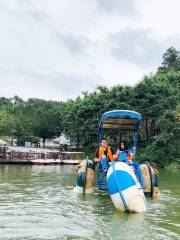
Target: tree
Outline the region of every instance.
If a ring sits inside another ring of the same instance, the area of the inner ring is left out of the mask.
[[[13,116],[11,114],[7,113],[7,111],[3,109],[1,110],[0,111],[0,135],[3,136],[9,136],[13,134],[14,134],[15,124],[15,120]]]
[[[56,137],[60,135],[62,131],[62,123],[61,108],[59,103],[50,101],[40,100],[35,99],[34,101],[31,99],[28,104],[30,104],[31,108],[31,116],[29,119],[29,123],[30,123],[32,127],[32,131],[34,135],[43,139],[43,145],[45,145],[45,140],[48,138]]]
[[[166,110],[171,109],[175,109],[177,104],[177,99],[176,88],[174,88],[171,83],[170,85],[169,79],[165,73],[161,74],[159,73],[152,76],[146,76],[143,81],[136,85],[133,90],[132,105],[133,105],[135,110],[139,111],[143,116],[144,117],[143,121],[143,125],[145,130],[146,142],[148,145],[151,135],[152,137],[155,133],[155,123],[157,120]]]
[[[175,71],[180,71],[180,52],[178,51],[173,47],[172,47],[168,49],[166,49],[168,50],[164,53],[163,58],[162,66],[158,68],[158,71],[161,72],[166,72],[172,69],[177,70]]]

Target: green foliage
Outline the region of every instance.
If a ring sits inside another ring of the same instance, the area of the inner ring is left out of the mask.
[[[12,135],[10,134],[14,133],[15,121],[14,116],[10,114],[5,110],[4,109],[0,109],[0,136],[7,135]]]
[[[3,98],[0,99],[0,107],[1,105],[0,114],[0,135],[8,135],[12,137],[18,138],[19,142],[23,144],[26,141],[30,141],[37,143],[41,137],[45,142],[45,139],[61,135],[62,130],[61,107],[61,103],[51,101],[47,101],[38,99],[30,99],[26,102],[25,102],[17,96],[13,97],[13,101]]]
[[[154,161],[160,165],[163,166],[171,162],[176,159],[178,152],[176,152],[176,148],[175,148],[173,135],[172,133],[168,133],[164,132],[157,136],[153,136],[153,140],[149,148],[149,149],[153,154],[154,152]]]

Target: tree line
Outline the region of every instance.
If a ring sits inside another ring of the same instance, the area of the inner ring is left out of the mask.
[[[180,119],[180,52],[171,46],[164,54],[161,66],[157,69],[156,73],[144,76],[143,80],[138,83],[134,87],[118,85],[109,88],[105,86],[100,86],[92,92],[83,92],[81,97],[79,96],[73,100],[71,99],[64,102],[50,101],[32,98],[24,101],[16,95],[13,99],[2,97],[0,99],[0,137],[10,136],[18,139],[18,144],[21,145],[26,141],[37,143],[41,137],[44,143],[47,138],[58,137],[62,132],[68,137],[76,140],[78,150],[81,143],[86,151],[93,152],[98,143],[98,123],[101,116],[104,112],[116,109],[124,109],[136,111],[143,115],[143,118],[139,135],[139,142],[140,148],[138,152],[138,159],[142,161],[146,160],[155,162],[163,166],[172,162],[179,163],[180,159],[179,153]],[[121,133],[116,134],[110,132],[110,136],[112,140],[112,144],[117,144],[122,138]],[[124,137],[129,143],[133,140],[131,134],[126,134]]]

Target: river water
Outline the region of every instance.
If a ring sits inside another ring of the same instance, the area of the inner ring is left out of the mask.
[[[153,240],[160,239],[180,239],[180,170],[161,170],[159,180],[161,191],[161,198],[154,200],[148,198],[148,212],[140,214],[133,214],[121,213],[115,210],[107,193],[105,192],[100,193],[96,191],[93,195],[80,196],[73,192],[73,188],[76,182],[76,172],[74,166],[33,166],[11,165],[0,165],[0,239],[5,240],[36,240],[83,239],[122,239],[134,240],[149,239]]]

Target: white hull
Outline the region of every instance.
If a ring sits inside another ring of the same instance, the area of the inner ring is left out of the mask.
[[[31,164],[36,165],[47,165],[56,164],[60,164],[61,162],[61,160],[49,159],[35,159],[30,161],[33,163]]]
[[[125,163],[121,162],[117,162],[110,167],[108,171],[107,177],[108,185],[108,190],[110,194],[113,203],[115,207],[116,208],[121,211],[126,211],[139,213],[140,212],[145,212],[147,209],[146,200],[142,189],[132,169]]]

